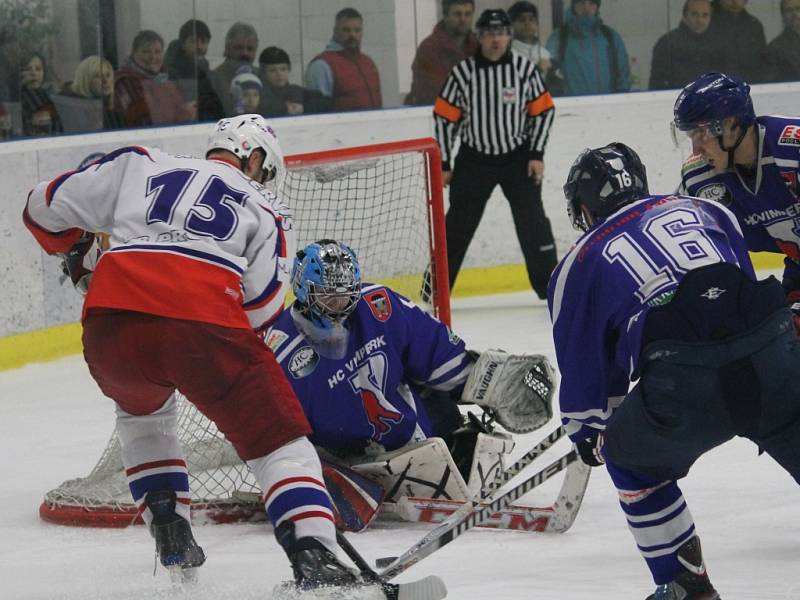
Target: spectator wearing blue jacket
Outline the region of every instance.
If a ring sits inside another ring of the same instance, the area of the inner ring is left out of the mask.
[[[555,91],[568,95],[587,95],[630,91],[631,80],[628,54],[621,36],[615,30],[604,24],[598,14],[601,0],[572,0],[570,8],[567,12],[565,23],[551,34],[546,45],[547,50],[551,53],[563,86],[562,90]],[[548,81],[548,87],[552,90],[557,82]]]

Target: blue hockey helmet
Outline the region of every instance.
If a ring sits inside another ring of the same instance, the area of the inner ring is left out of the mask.
[[[750,86],[734,76],[713,72],[705,74],[685,87],[680,93],[674,105],[674,129],[685,132],[700,128],[706,128],[708,132],[716,137],[721,137],[723,133],[723,120],[733,116],[742,130],[746,130],[754,123],[756,118],[750,93]]]
[[[624,144],[616,142],[597,149],[585,149],[577,158],[571,168],[563,189],[567,200],[567,210],[573,227],[585,232],[596,222],[603,219],[624,205],[649,195],[646,170],[636,152]],[[587,221],[582,207],[586,208],[593,221]]]
[[[361,270],[355,253],[345,244],[329,239],[323,239],[308,245],[297,253],[294,261],[292,279],[292,287],[302,313],[316,325],[324,329],[329,329],[343,322],[355,309],[361,294]]]

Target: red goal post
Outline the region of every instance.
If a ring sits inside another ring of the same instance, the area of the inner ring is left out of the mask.
[[[331,238],[349,244],[357,254],[365,281],[384,284],[428,308],[443,322],[450,325],[450,313],[440,152],[434,139],[426,138],[288,156],[285,160],[286,174],[281,190],[293,212],[298,234],[298,249],[316,239]],[[178,393],[180,406],[178,420],[179,438],[187,460],[195,519],[215,522],[265,519],[259,488],[248,469],[216,427]],[[129,493],[121,458],[119,439],[114,431],[96,466],[87,477],[68,480],[46,494],[38,512],[43,520],[64,525],[96,527],[123,527],[141,521]],[[423,286],[430,290],[427,299],[422,295]]]

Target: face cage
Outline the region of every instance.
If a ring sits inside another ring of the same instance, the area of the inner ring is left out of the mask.
[[[588,231],[589,225],[586,221],[585,216],[578,203],[571,200],[569,200],[567,206],[568,216],[574,229],[583,232]]]
[[[327,288],[313,284],[309,285],[307,293],[307,305],[311,311],[336,323],[341,323],[346,320],[355,309],[360,298],[361,294],[361,285],[353,283],[353,286],[346,289],[340,288]],[[334,310],[327,305],[330,300],[337,300],[341,298],[347,299],[342,309]]]

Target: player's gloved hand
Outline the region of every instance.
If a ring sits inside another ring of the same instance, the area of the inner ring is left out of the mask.
[[[800,290],[794,290],[787,293],[787,303],[793,315],[793,321],[796,333],[800,337]]]
[[[606,463],[602,455],[602,449],[604,442],[604,436],[603,432],[598,431],[593,433],[588,437],[578,441],[575,445],[582,461],[587,465],[591,467],[597,467]]]
[[[67,253],[61,255],[62,262],[61,265],[63,276],[62,281],[69,277],[77,291],[83,295],[87,293],[91,278],[92,272],[84,266],[84,259],[86,255],[92,247],[95,237],[94,233],[84,232],[80,239],[74,244]]]

